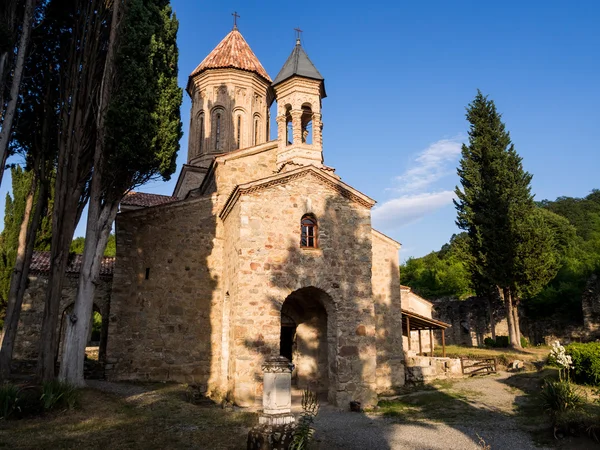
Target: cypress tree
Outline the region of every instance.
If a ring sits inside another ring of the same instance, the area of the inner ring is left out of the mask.
[[[180,107],[183,93],[177,84],[177,55],[176,36],[178,25],[167,0],[130,0],[121,7],[116,1],[114,5],[110,42],[106,59],[97,125],[98,135],[94,157],[94,170],[91,183],[88,216],[80,276],[72,320],[67,323],[59,377],[73,384],[82,385],[84,352],[92,310],[93,298],[102,256],[122,197],[131,189],[156,177],[168,179],[175,169],[175,160],[181,136]]]
[[[550,237],[533,232],[531,227],[536,225],[535,206],[530,190],[531,174],[523,170],[521,158],[516,152],[500,115],[497,111],[494,103],[478,91],[474,101],[467,107],[467,119],[470,123],[469,144],[462,147],[462,157],[458,171],[462,188],[456,187],[457,226],[467,232],[472,257],[469,264],[473,280],[480,285],[493,285],[504,299],[511,347],[520,348],[520,334],[516,304],[519,298],[519,289],[525,286],[522,274],[524,270],[539,282],[539,268],[532,267],[535,257],[531,249]],[[546,242],[544,248],[551,244]]]

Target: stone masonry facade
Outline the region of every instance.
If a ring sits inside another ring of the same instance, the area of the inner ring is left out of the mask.
[[[244,407],[260,402],[262,395],[262,363],[269,357],[288,354],[295,366],[293,377],[299,388],[308,387],[327,395],[329,402],[345,407],[353,399],[374,406],[378,393],[391,392],[404,384],[398,252],[401,244],[371,228],[372,199],[344,183],[332,168],[323,165],[321,129],[321,102],[325,95],[324,81],[299,44],[273,84],[239,32],[235,28],[192,74],[188,88],[193,103],[188,162],[182,171],[172,199],[153,206],[128,204],[126,199],[116,222],[117,253],[112,294],[106,372],[110,380],[174,380],[198,385],[215,398],[227,398]],[[268,142],[268,105],[278,100],[278,139]],[[315,239],[307,246],[306,231],[300,224],[306,216],[315,222]],[[293,142],[286,133],[285,121],[289,121],[294,134]],[[250,117],[255,117],[256,130],[251,132]],[[226,140],[221,140],[222,130],[227,130]],[[288,63],[296,57],[298,64]],[[227,53],[233,47],[236,55]]]

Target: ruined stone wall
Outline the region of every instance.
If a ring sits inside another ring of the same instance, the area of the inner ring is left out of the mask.
[[[44,275],[29,275],[29,284],[25,292],[22,306],[13,355],[17,359],[36,359],[38,354],[39,338],[42,324],[46,292],[48,284],[48,278]],[[103,320],[107,320],[109,313],[112,281],[108,278],[101,278],[97,286],[94,301],[95,309],[102,314]],[[61,329],[65,310],[74,303],[77,290],[78,276],[65,276],[59,311],[61,315],[57,326],[57,330]]]
[[[447,298],[434,301],[433,312],[433,318],[451,324],[450,328],[446,329],[445,334],[446,344],[451,344],[473,346],[483,346],[485,337],[491,337],[491,333],[489,305],[487,301],[473,297],[465,300],[451,299]],[[501,302],[498,300],[491,305],[495,324],[496,335],[508,336],[508,328],[504,309]],[[441,345],[441,332],[436,332],[437,343]]]
[[[399,245],[377,231],[373,230],[372,235],[372,246],[373,258],[372,277],[373,299],[375,307],[376,319],[377,347],[377,385],[378,393],[391,392],[395,388],[403,385],[405,380],[403,360],[401,302],[400,291],[399,269],[398,265],[399,259]]]
[[[582,298],[582,306],[584,322],[584,330],[590,340],[596,339],[600,339],[600,276],[593,274],[587,282]]]
[[[573,323],[572,319],[557,315],[534,320],[528,318],[523,307],[520,308],[520,326],[522,336],[526,337],[531,344],[545,344],[549,345],[558,340],[564,343],[588,341],[596,339],[600,336],[600,294],[600,287],[596,278],[592,277],[584,291],[582,302],[583,316],[583,324]],[[452,324],[445,332],[446,343],[471,346],[483,346],[485,338],[492,337],[488,301],[473,297],[462,301],[455,299],[444,298],[434,301],[433,318]],[[508,336],[508,327],[504,307],[499,299],[493,303],[492,308],[494,316],[496,336]],[[441,332],[435,332],[436,343],[441,344]]]
[[[213,197],[207,197],[172,204],[119,214],[116,222],[117,250],[109,334],[107,365],[107,378],[115,380],[172,380],[200,384],[210,390],[218,389],[220,380],[220,353],[223,292],[221,288],[222,256],[222,230],[217,226]]]
[[[374,404],[376,387],[375,365],[376,359],[374,308],[372,300],[371,269],[372,259],[370,209],[344,197],[308,172],[306,176],[247,193],[238,199],[240,206],[239,214],[240,238],[237,245],[239,269],[236,295],[232,297],[232,325],[234,332],[232,349],[235,375],[234,396],[240,404],[251,404],[262,395],[262,377],[260,365],[264,357],[279,354],[281,314],[281,306],[289,294],[301,288],[314,287],[320,293],[327,313],[329,360],[329,400],[334,404],[347,405],[350,400],[359,400],[366,404]],[[306,213],[314,213],[319,222],[319,249],[300,249],[300,219]]]

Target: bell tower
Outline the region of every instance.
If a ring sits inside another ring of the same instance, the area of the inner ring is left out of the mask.
[[[278,150],[277,155],[277,166],[279,170],[287,171],[303,165],[314,165],[320,168],[323,166],[321,104],[322,99],[326,97],[324,79],[311,61],[302,46],[298,35],[294,49],[272,84],[277,104]]]

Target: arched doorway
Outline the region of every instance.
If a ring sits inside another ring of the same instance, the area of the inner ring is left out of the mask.
[[[291,360],[295,367],[292,377],[292,384],[300,389],[309,389],[321,394],[326,394],[334,385],[333,378],[335,374],[334,368],[336,343],[335,326],[335,314],[331,297],[322,290],[312,287],[306,287],[293,292],[287,297],[282,306],[281,315],[280,354]]]

